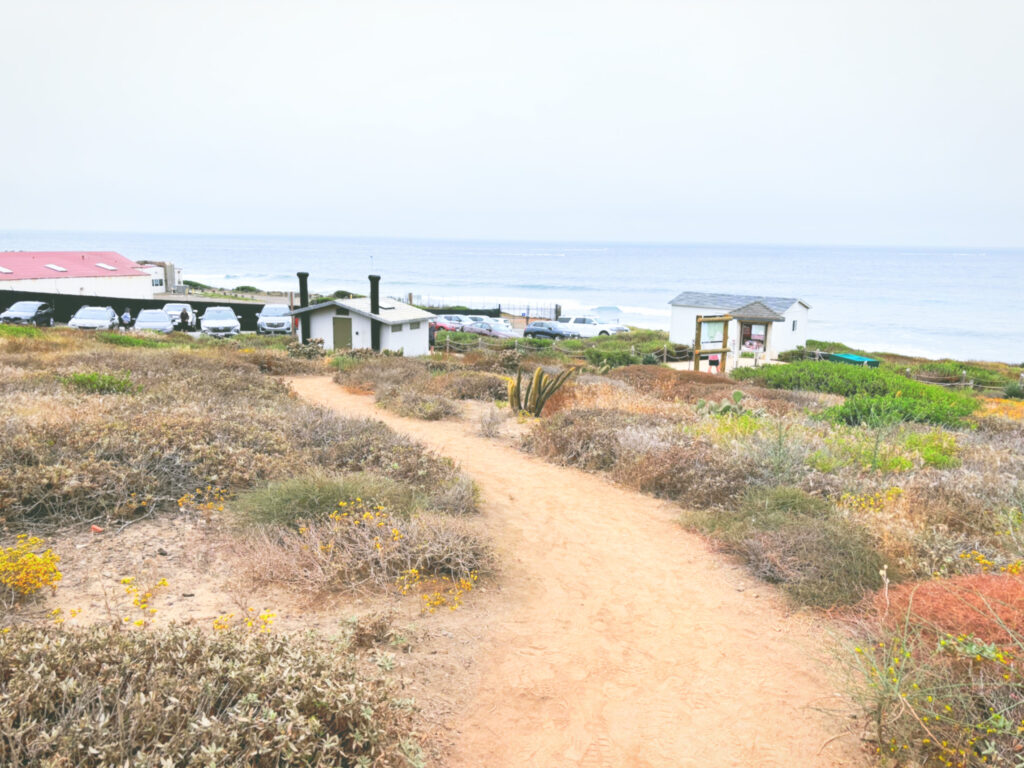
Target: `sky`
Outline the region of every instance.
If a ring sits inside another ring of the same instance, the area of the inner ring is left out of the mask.
[[[0,230],[66,230],[506,239],[1024,247],[1024,4],[1018,0],[619,0],[491,2],[487,0],[0,0]]]

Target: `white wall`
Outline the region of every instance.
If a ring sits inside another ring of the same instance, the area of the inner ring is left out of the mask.
[[[797,302],[784,313],[785,322],[773,324],[772,334],[775,336],[772,345],[775,354],[801,346],[806,345],[809,321],[809,311],[803,304]],[[796,321],[797,329],[793,330],[793,321]]]
[[[382,348],[394,350],[402,349],[405,356],[409,357],[429,354],[428,321],[426,319],[418,321],[419,328],[413,329],[409,328],[413,323],[407,322],[401,323],[401,331],[393,331],[391,326],[387,325],[382,326],[381,337]]]
[[[46,278],[0,281],[0,289],[82,296],[98,296],[129,299],[153,299],[154,293],[151,278],[147,275],[131,276],[123,275],[104,277],[64,277]]]
[[[672,306],[670,322],[669,340],[675,344],[685,344],[692,347],[695,340],[696,317],[700,315],[720,315],[725,314],[725,310],[719,308],[703,307],[704,308]],[[730,339],[734,334],[734,328],[730,325],[729,332]]]

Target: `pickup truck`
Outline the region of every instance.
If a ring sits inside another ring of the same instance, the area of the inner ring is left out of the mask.
[[[610,335],[619,332],[620,326],[610,323],[605,323],[592,316],[561,316],[557,318],[557,322],[570,330],[577,332],[581,337],[586,338],[602,335]]]

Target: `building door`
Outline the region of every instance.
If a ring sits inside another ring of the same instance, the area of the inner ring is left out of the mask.
[[[352,321],[351,317],[333,316],[333,349],[350,349],[352,346]]]

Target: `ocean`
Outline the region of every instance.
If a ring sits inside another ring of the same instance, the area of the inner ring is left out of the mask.
[[[310,272],[310,289],[324,294],[340,289],[367,293],[369,273],[382,275],[382,294],[480,306],[499,304],[521,308],[560,304],[564,314],[602,309],[604,315],[641,327],[668,329],[671,298],[685,290],[800,298],[811,306],[809,338],[839,341],[858,348],[938,358],[1024,362],[1024,250],[953,250],[863,247],[404,240],[322,237],[181,235],[83,232],[0,232],[0,250],[114,250],[129,258],[170,261],[183,269],[183,278],[229,288],[247,284],[270,290],[297,290],[296,271]]]

